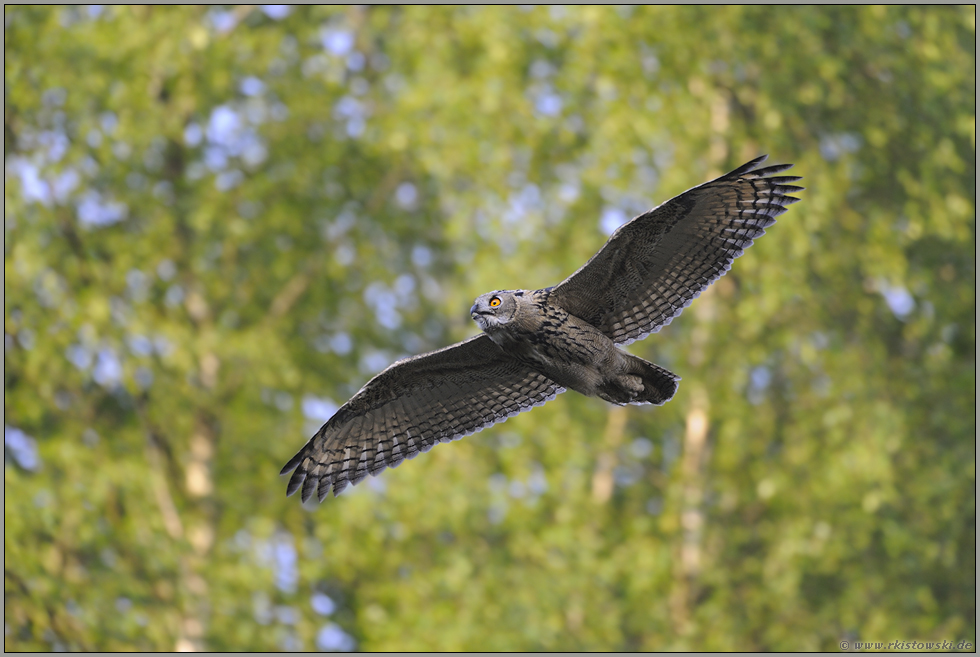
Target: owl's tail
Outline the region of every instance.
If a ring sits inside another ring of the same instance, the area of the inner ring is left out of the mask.
[[[635,404],[647,404],[662,405],[673,397],[677,389],[680,377],[664,368],[632,355],[629,355],[629,373],[639,376],[642,380],[643,388],[630,403]]]

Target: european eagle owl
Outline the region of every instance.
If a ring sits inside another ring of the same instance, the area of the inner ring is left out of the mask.
[[[616,404],[662,404],[673,398],[679,377],[665,369],[618,349],[665,327],[708,286],[729,270],[731,265],[797,198],[787,195],[804,189],[791,184],[801,178],[775,175],[790,168],[792,164],[757,168],[768,156],[761,156],[725,175],[691,189],[622,225],[587,263],[559,285],[542,289],[497,291],[479,296],[469,312],[483,333],[446,348],[397,361],[367,383],[333,415],[280,472],[295,470],[287,485],[287,496],[300,490],[304,502],[316,493],[321,502],[332,489],[333,494],[430,449],[435,443],[456,440],[546,402],[568,389]]]

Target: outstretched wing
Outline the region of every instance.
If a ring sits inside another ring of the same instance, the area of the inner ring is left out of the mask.
[[[483,333],[444,349],[398,361],[373,378],[336,413],[285,466],[280,475],[296,469],[288,484],[287,495],[291,495],[302,486],[301,498],[305,502],[316,491],[321,502],[332,488],[335,496],[348,486],[428,450],[436,443],[455,440],[551,400],[565,389],[507,354]]]
[[[787,211],[787,206],[801,199],[786,195],[804,188],[789,184],[801,178],[794,176],[774,176],[793,165],[778,165],[756,169],[768,157],[764,155],[717,179],[693,188],[621,226],[597,254],[571,276],[552,290],[551,299],[573,314],[589,322],[618,344],[628,344],[666,326],[707,287],[730,269],[731,263],[775,222],[775,217]]]

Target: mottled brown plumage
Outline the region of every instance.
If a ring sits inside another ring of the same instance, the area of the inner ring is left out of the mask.
[[[804,189],[793,185],[796,176],[774,176],[793,165],[778,165],[756,170],[767,157],[762,156],[715,180],[695,187],[621,226],[593,258],[570,277],[554,288],[490,292],[477,298],[470,313],[484,333],[444,349],[398,361],[372,379],[328,421],[282,469],[282,475],[295,469],[287,487],[287,495],[301,489],[303,502],[315,494],[322,501],[332,489],[336,496],[347,486],[430,449],[435,443],[455,440],[545,402],[569,388],[617,404],[663,404],[674,395],[679,377],[660,367],[620,350],[616,345],[628,344],[664,327],[721,275],[797,198],[786,195]]]
[[[663,404],[673,396],[678,378],[664,369],[617,349],[613,341],[594,326],[569,313],[561,306],[553,302],[554,288],[540,290],[496,291],[479,296],[471,309],[471,315],[483,331],[505,353],[545,375],[564,389],[571,389],[587,396],[595,396],[616,404]]]

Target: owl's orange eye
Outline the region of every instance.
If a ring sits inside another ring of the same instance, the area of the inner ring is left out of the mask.
[[[494,297],[490,299],[489,305],[492,307],[498,307],[501,303],[501,299],[498,297]]]

